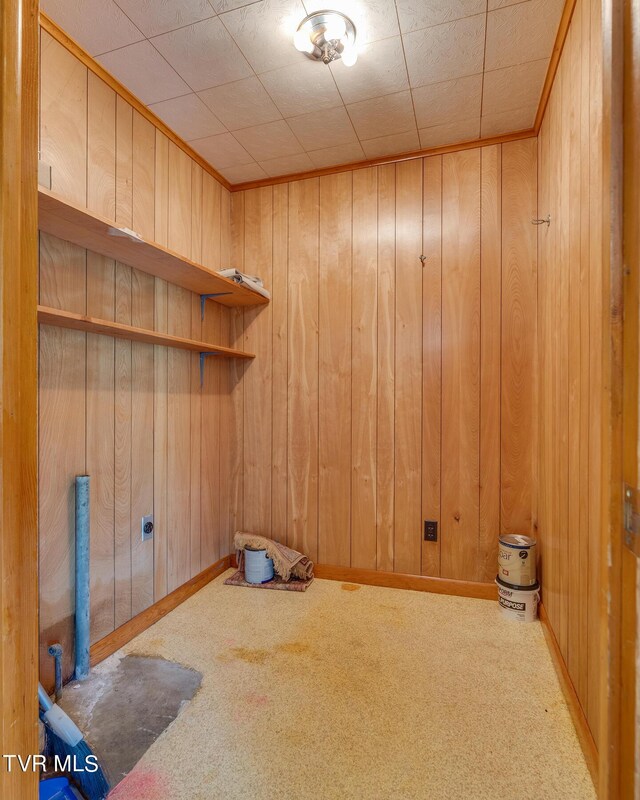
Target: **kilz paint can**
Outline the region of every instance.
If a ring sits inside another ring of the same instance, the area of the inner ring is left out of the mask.
[[[502,615],[509,619],[522,622],[532,622],[536,620],[539,600],[539,583],[535,583],[531,586],[511,586],[497,577],[496,582],[498,588],[499,604]]]
[[[512,586],[526,587],[536,585],[536,540],[528,536],[516,534],[508,534],[499,537],[498,574],[500,580]]]

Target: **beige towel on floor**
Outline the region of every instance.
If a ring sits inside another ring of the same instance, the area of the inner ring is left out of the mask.
[[[286,546],[260,535],[239,531],[234,534],[234,547],[238,555],[239,566],[241,562],[240,558],[245,547],[258,550],[266,550],[269,557],[273,560],[275,570],[285,582],[294,577],[306,580],[313,577],[313,562],[306,556]]]

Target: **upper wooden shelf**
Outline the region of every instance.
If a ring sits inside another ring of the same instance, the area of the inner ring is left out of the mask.
[[[226,347],[180,337],[105,320],[57,309],[38,305],[38,320],[40,324],[45,324],[136,341],[157,345],[189,350],[201,353],[209,353],[224,357],[250,359],[255,358],[253,354]]]
[[[234,282],[199,264],[155,243],[146,240],[133,232],[118,227],[114,222],[69,201],[43,187],[39,187],[39,229],[45,232],[116,260],[202,295],[222,295],[212,299],[225,306],[255,306],[268,304],[268,299]]]

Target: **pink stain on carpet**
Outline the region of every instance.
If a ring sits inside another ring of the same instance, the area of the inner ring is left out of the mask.
[[[270,700],[267,696],[259,694],[255,692],[247,692],[239,698],[238,703],[233,712],[233,721],[237,723],[241,723],[249,721],[254,717],[256,712],[268,706]]]
[[[160,773],[133,769],[108,795],[109,800],[167,800],[168,777]]]

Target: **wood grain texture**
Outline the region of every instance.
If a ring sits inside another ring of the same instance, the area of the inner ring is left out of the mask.
[[[376,504],[377,380],[377,314],[378,308],[377,275],[377,170],[370,168],[353,172],[352,252],[351,395],[351,566],[375,570],[377,563],[376,540],[376,526],[377,508]]]
[[[538,422],[538,534],[541,545],[542,590],[545,611],[567,676],[596,745],[600,737],[600,646],[602,470],[603,358],[603,288],[605,277],[602,254],[602,51],[600,5],[577,0],[538,138],[538,217],[551,216],[551,225],[538,227],[538,355],[539,389]]]
[[[5,0],[0,7],[0,125],[2,141],[0,156],[0,340],[2,367],[0,371],[0,405],[2,409],[2,434],[0,438],[0,507],[1,511],[0,566],[0,734],[3,752],[21,755],[24,761],[39,750],[37,715],[38,652],[37,647],[38,612],[37,487],[38,449],[37,410],[37,328],[35,312],[37,293],[37,204],[38,94],[38,4],[30,0]],[[0,770],[0,796],[6,800],[37,797],[39,773],[9,770]]]
[[[41,43],[40,126],[40,140],[41,160],[51,166],[52,190],[61,194],[73,201],[84,205],[87,200],[87,68],[76,59],[47,33],[43,31]]]
[[[501,471],[501,389],[503,379],[501,354],[503,297],[502,292],[502,151],[499,145],[481,150],[481,280],[480,419],[480,465],[479,530],[479,553],[483,563],[479,565],[479,577],[487,581],[493,578],[497,561],[497,534],[500,530]],[[526,310],[530,316],[535,307],[535,303]],[[519,208],[520,216],[525,212]],[[530,483],[535,478],[531,474]]]
[[[87,208],[98,213],[107,218],[115,220],[116,140],[116,95],[107,85],[92,73],[88,73],[87,124]]]
[[[442,323],[442,452],[447,455],[442,464],[442,521],[441,576],[464,580],[475,580],[478,571],[479,495],[480,337],[480,149],[443,156]]]
[[[288,396],[289,432],[288,453],[289,475],[288,516],[288,545],[307,553],[312,560],[317,560],[318,550],[318,327],[319,185],[317,178],[290,184],[289,190],[289,258],[291,266],[288,285],[289,341],[289,383]]]
[[[436,521],[441,532],[441,432],[442,410],[442,156],[436,156],[424,160],[423,193],[423,289],[422,293],[423,319],[422,369],[423,373],[422,427],[422,519]],[[422,574],[436,577],[440,576],[440,541],[429,542],[422,540]]]
[[[351,361],[352,263],[352,173],[342,173],[320,179],[319,219],[318,325],[318,559],[324,563],[347,566],[351,558],[351,387],[350,382],[352,367]]]
[[[503,296],[502,335],[501,457],[501,533],[531,533],[533,524],[533,421],[535,406],[535,317],[532,312],[536,302],[536,231],[530,221],[536,217],[537,201],[536,176],[536,144],[534,139],[502,145],[502,292]]]
[[[395,441],[394,411],[395,407],[395,316],[396,262],[395,244],[396,236],[396,165],[389,165],[378,168],[378,277],[377,294],[378,298],[377,329],[377,433],[376,454],[377,464],[376,479],[377,569],[392,572],[394,567]]]

